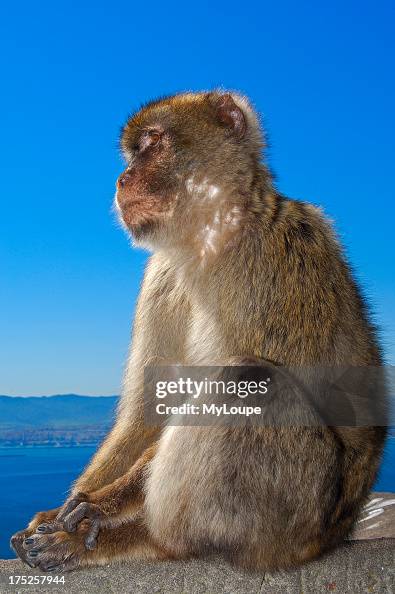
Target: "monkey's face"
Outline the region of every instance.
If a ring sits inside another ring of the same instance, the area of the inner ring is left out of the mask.
[[[233,203],[231,198],[251,182],[252,165],[259,161],[261,146],[260,131],[247,105],[241,106],[230,94],[213,93],[183,94],[150,103],[128,120],[122,132],[121,147],[128,165],[118,179],[115,203],[124,224],[137,241],[152,247],[182,245],[193,235],[198,238],[203,230],[211,231],[213,227],[231,220],[229,213],[243,205]]]
[[[129,230],[137,237],[143,235],[169,218],[169,214],[174,206],[176,188],[172,174],[175,160],[175,151],[170,136],[158,122],[154,125],[148,125],[132,130],[130,126],[126,128],[124,133],[125,143],[124,154],[129,164],[117,180],[116,203],[124,223]]]

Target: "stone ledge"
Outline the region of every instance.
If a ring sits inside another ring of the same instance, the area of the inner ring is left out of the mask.
[[[297,570],[272,574],[251,574],[235,570],[219,557],[186,561],[153,563],[143,562],[134,562],[75,571],[65,575],[65,584],[18,586],[9,585],[9,575],[43,575],[16,560],[0,561],[0,594],[28,593],[33,594],[55,593],[68,594],[204,594],[314,594],[329,592],[341,594],[358,594],[363,592],[392,594],[395,590],[395,539],[374,539],[347,543],[330,554]]]
[[[72,594],[222,594],[315,594],[330,592],[341,594],[358,594],[362,592],[392,594],[395,590],[395,493],[372,493],[362,513],[350,540],[333,552],[296,570],[274,574],[248,573],[236,570],[219,557],[184,561],[153,563],[137,561],[82,570],[64,574],[65,584],[39,585],[10,585],[10,575],[29,576],[46,575],[26,566],[18,560],[0,561],[0,594],[44,594],[49,593]]]

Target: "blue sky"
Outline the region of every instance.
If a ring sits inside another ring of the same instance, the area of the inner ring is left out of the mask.
[[[278,0],[274,2],[78,2],[72,1],[3,3],[0,16],[1,94],[1,200],[0,239],[1,293],[0,394],[41,394],[62,393],[109,394],[118,392],[129,339],[131,320],[146,255],[130,249],[129,242],[117,225],[111,211],[115,179],[123,167],[117,149],[118,130],[128,114],[149,98],[182,90],[197,90],[223,86],[247,92],[264,117],[271,142],[270,158],[281,192],[322,205],[334,221],[372,304],[382,331],[387,361],[395,363],[395,306],[393,272],[394,198],[394,6],[392,2],[294,2]]]

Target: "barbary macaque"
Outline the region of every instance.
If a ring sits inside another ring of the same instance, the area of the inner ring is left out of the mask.
[[[333,230],[321,211],[313,205],[284,197],[276,189],[268,166],[263,161],[265,142],[257,115],[246,98],[234,92],[217,91],[181,94],[148,103],[125,123],[120,142],[128,166],[117,180],[115,205],[123,225],[136,244],[151,251],[136,311],[132,342],[115,426],[71,490],[62,508],[36,514],[26,529],[12,536],[12,546],[23,561],[43,571],[65,571],[85,566],[130,559],[180,559],[217,551],[237,566],[268,571],[296,566],[316,557],[343,541],[350,533],[375,479],[386,434],[384,424],[341,426],[332,423],[289,423],[293,400],[289,398],[286,413],[277,401],[278,415],[288,414],[287,423],[203,426],[186,427],[168,422],[160,427],[144,423],[144,368],[164,363],[194,366],[262,366],[272,374],[281,369],[318,369],[341,366],[382,368],[382,355],[369,314]],[[380,381],[373,395],[377,402],[386,402],[386,388]]]

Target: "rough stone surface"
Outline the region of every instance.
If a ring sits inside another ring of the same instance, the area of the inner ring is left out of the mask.
[[[76,571],[64,575],[65,584],[10,585],[10,576],[31,576],[46,575],[28,567],[17,560],[0,561],[0,594],[22,593],[39,594],[58,592],[62,594],[196,594],[314,594],[329,592],[341,594],[377,593],[393,594],[395,590],[395,539],[373,539],[346,544],[329,555],[306,565],[301,569],[273,574],[251,574],[236,570],[219,558],[185,561],[155,563],[135,562]]]
[[[297,570],[272,574],[248,573],[236,570],[219,557],[186,561],[152,563],[135,561],[122,564],[82,570],[64,574],[64,584],[48,583],[34,584],[34,577],[45,580],[50,575],[31,569],[17,560],[0,561],[0,594],[44,594],[48,593],[73,594],[249,594],[314,594],[334,592],[338,594],[355,594],[364,593],[393,594],[395,590],[395,493],[373,493],[361,516],[351,540],[330,554]],[[26,576],[30,584],[16,583],[17,576]],[[10,580],[13,575],[14,586]]]

